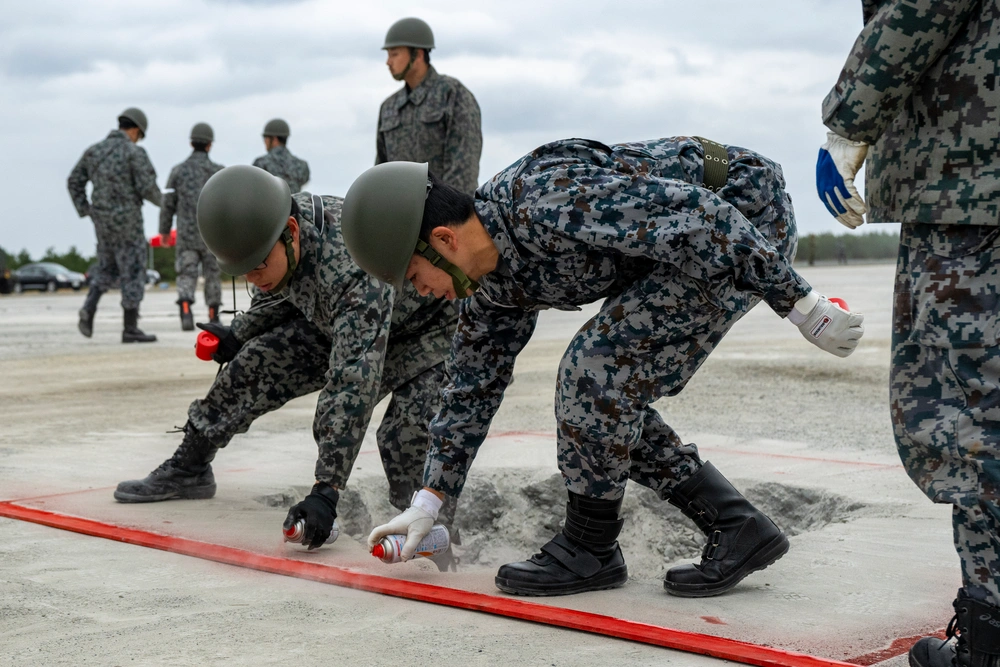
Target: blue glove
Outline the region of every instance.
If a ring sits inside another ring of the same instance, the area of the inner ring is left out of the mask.
[[[864,162],[869,146],[864,142],[848,140],[832,132],[827,132],[828,141],[820,149],[816,169],[816,181],[818,194],[830,213],[842,224],[853,230],[864,223],[864,215],[867,210],[865,203],[854,185],[854,178]]]

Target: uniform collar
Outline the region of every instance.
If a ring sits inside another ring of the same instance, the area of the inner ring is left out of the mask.
[[[193,150],[191,154],[188,159],[193,160],[202,161],[200,160],[208,161],[208,153],[204,151]]]
[[[293,304],[311,321],[315,306],[315,301],[317,294],[316,274],[317,256],[321,247],[318,231],[314,225],[304,219],[300,227],[300,252],[298,264],[294,271],[286,289]]]
[[[494,201],[478,199],[475,202],[475,209],[484,227],[493,240],[499,254],[499,262],[495,271],[504,274],[512,275],[523,269],[526,264],[514,246],[511,231],[499,207]]]
[[[439,76],[433,66],[429,66],[427,74],[421,82],[416,87],[409,91],[404,84],[403,94],[398,97],[397,104],[397,109],[403,107],[408,101],[418,106],[423,103],[434,83]]]
[[[269,150],[268,153],[274,155],[280,155],[288,152],[287,146],[279,144]]]
[[[122,139],[126,141],[131,141],[127,134],[119,128],[114,130],[110,131],[107,137],[109,139]]]

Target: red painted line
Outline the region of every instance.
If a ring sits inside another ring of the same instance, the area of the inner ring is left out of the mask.
[[[440,605],[481,612],[623,639],[763,667],[857,667],[848,663],[704,634],[687,632],[608,616],[501,597],[357,572],[350,569],[259,554],[224,546],[117,526],[83,518],[20,506],[9,502],[0,502],[0,516],[135,545],[147,547],[246,568]]]
[[[934,636],[945,640],[945,628],[923,634],[908,637],[900,638],[893,641],[888,647],[868,653],[849,659],[849,662],[858,665],[865,667],[876,664],[907,653],[910,649],[917,641],[926,636]]]
[[[11,502],[16,502],[20,503],[44,501],[45,499],[56,498],[104,490],[109,490],[117,487],[99,487],[80,490],[29,497],[20,497],[16,499],[0,500],[0,503]]]

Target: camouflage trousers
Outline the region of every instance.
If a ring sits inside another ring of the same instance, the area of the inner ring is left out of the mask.
[[[130,242],[102,239],[103,234],[98,233],[96,265],[90,276],[91,287],[103,293],[117,286],[121,287],[121,304],[123,309],[137,309],[143,299],[146,275],[147,247],[145,240]]]
[[[195,303],[196,288],[200,265],[204,280],[204,292],[206,304],[211,307],[218,307],[222,302],[220,271],[217,261],[214,255],[206,249],[201,250],[193,249],[178,249],[176,253],[175,267],[177,274],[176,280],[178,295],[178,303],[185,301]]]
[[[331,341],[304,317],[285,322],[245,343],[235,358],[221,370],[205,398],[193,401],[188,410],[189,423],[202,435],[218,447],[225,447],[234,435],[244,433],[258,417],[281,407],[290,400],[322,389],[326,383]],[[444,364],[440,363],[394,387],[381,387],[380,399],[391,392],[392,397],[377,432],[377,442],[389,485],[391,503],[400,510],[408,508],[413,492],[421,488],[428,441],[427,427],[439,404],[439,390],[444,378]],[[315,478],[341,488],[345,486],[362,444],[359,440],[351,450],[325,451],[321,443]],[[455,500],[442,507],[440,519],[449,526],[454,515]],[[321,393],[316,410],[317,420],[328,411]]]
[[[903,224],[895,284],[890,395],[892,421],[899,455],[909,476],[933,502],[953,505],[954,538],[966,591],[972,597],[1000,605],[1000,339],[1000,227],[915,225]]]
[[[707,284],[688,277],[669,264],[660,264],[621,293],[603,302],[600,312],[579,330],[562,358],[558,372],[556,404],[558,462],[569,491],[585,496],[610,500],[622,498],[629,478],[653,490],[666,501],[675,487],[698,471],[702,464],[695,444],[685,444],[650,404],[662,397],[678,394],[735,323],[761,300],[759,296],[724,285]],[[730,184],[719,193],[737,206],[790,262],[794,255],[798,240],[793,209],[780,178],[767,177],[770,202],[763,206],[757,196],[741,201],[738,192],[750,190],[739,185],[741,175],[730,174]]]

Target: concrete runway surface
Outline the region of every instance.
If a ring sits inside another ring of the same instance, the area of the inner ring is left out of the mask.
[[[697,600],[670,597],[661,590],[664,570],[697,557],[703,539],[686,518],[634,484],[626,496],[622,542],[631,580],[619,590],[529,601],[862,664],[903,665],[906,639],[945,627],[960,578],[950,533],[950,509],[930,503],[906,477],[895,454],[887,408],[891,264],[802,268],[816,289],[866,313],[866,337],[854,355],[842,361],[811,346],[762,304],[740,322],[681,394],[656,404],[666,420],[791,535],[792,548],[784,558],[722,597]],[[553,388],[558,361],[571,335],[595,310],[543,313],[534,338],[518,360],[513,383],[476,462],[460,506],[459,571],[442,573],[426,560],[388,567],[369,557],[361,543],[372,524],[393,516],[374,440],[380,405],[339,509],[343,532],[337,543],[310,553],[282,544],[279,530],[287,507],[308,492],[316,453],[310,430],[316,397],[306,396],[265,417],[218,454],[214,466],[220,492],[212,500],[122,506],[110,494],[119,480],[142,477],[173,452],[189,401],[205,393],[218,367],[193,356],[194,333],[180,332],[173,291],[149,290],[139,325],[161,339],[152,345],[123,345],[117,292],[104,296],[90,341],[77,334],[74,321],[84,293],[0,296],[0,501],[21,499],[24,506],[291,559],[506,598],[492,586],[497,565],[529,556],[557,529],[566,499],[554,458]],[[255,571],[9,519],[0,519],[0,665],[255,664],[605,665],[629,663],[702,666],[726,661],[633,642]]]

